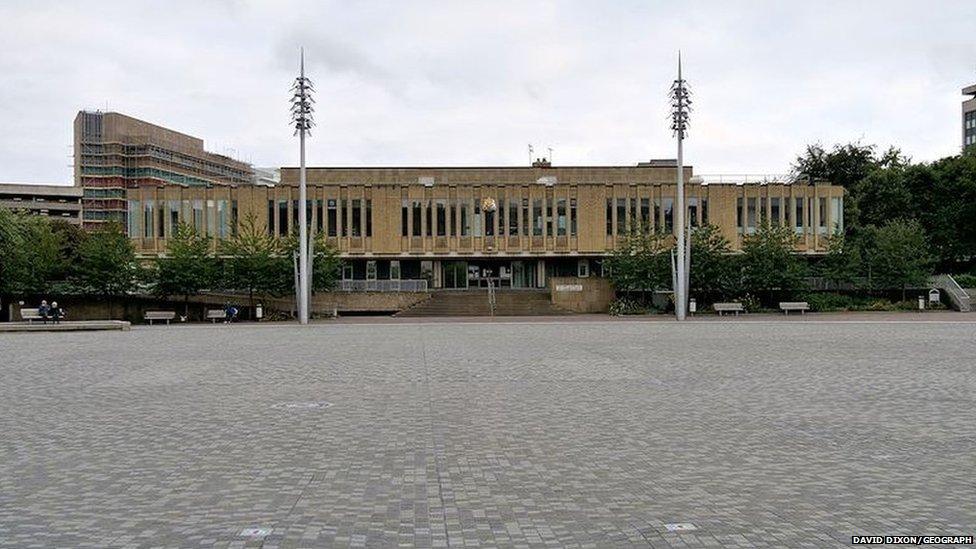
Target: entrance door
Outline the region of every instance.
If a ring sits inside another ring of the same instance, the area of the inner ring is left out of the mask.
[[[512,280],[511,284],[513,288],[534,288],[535,284],[536,266],[535,262],[512,261]]]
[[[457,289],[464,289],[468,287],[468,266],[467,262],[461,261],[449,261],[443,263],[444,283],[444,288]]]

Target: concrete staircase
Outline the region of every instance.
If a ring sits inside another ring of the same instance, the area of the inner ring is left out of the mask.
[[[443,317],[458,316],[467,317],[490,316],[488,295],[487,290],[440,290],[431,292],[431,298],[394,315],[400,317]],[[573,314],[553,305],[550,300],[548,291],[522,290],[496,290],[496,316],[544,316]]]

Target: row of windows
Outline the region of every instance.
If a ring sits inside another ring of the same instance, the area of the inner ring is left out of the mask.
[[[204,234],[209,237],[226,238],[236,236],[238,223],[238,204],[236,200],[149,200],[145,201],[133,200],[128,201],[127,222],[128,235],[132,238],[165,238],[167,234],[174,235],[181,222],[191,225],[199,234]]]
[[[403,200],[401,207],[401,236],[427,237],[434,236],[444,237],[493,236],[529,236],[529,231],[534,236],[577,236],[577,199],[555,198],[512,199],[496,201],[492,198],[479,199],[465,199]]]
[[[211,182],[202,179],[157,169],[153,168],[124,168],[116,166],[112,167],[102,167],[82,166],[81,171],[82,175],[89,176],[120,176],[128,178],[151,178],[160,179],[183,185],[194,186],[204,186]]]
[[[668,233],[672,232],[674,227],[674,198],[653,198],[653,204],[651,198],[606,198],[606,236],[622,236],[633,230],[639,230],[646,233],[657,231]],[[687,206],[689,219],[689,223],[694,227],[700,224],[708,224],[708,202],[705,198],[689,197]]]
[[[372,237],[372,201],[368,199],[318,199],[306,201],[306,223],[308,228],[316,233],[326,232],[327,237],[347,236],[358,237]],[[299,200],[269,199],[267,206],[268,220],[267,229],[269,234],[283,236],[288,235],[290,230],[298,228]]]
[[[813,198],[794,197],[790,208],[791,199],[787,197],[768,197],[768,209],[766,196],[758,198],[752,197],[746,198],[738,197],[737,202],[737,228],[739,233],[754,233],[758,225],[768,222],[771,226],[777,227],[783,224],[794,227],[796,234],[802,234],[805,226],[808,232],[813,232],[815,218],[814,213],[815,203],[817,208],[817,229],[820,234],[826,234],[828,221],[827,198],[823,197],[817,199]],[[837,196],[830,199],[832,233],[843,232],[843,200]]]

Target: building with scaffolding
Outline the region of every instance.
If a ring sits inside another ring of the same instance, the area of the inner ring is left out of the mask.
[[[253,181],[254,173],[250,165],[226,156],[205,151],[203,140],[115,112],[80,111],[74,120],[74,184],[83,188],[83,224],[88,229],[108,221],[117,221],[127,228],[132,226],[130,215],[131,206],[126,199],[127,189],[152,188],[163,186],[204,189],[215,187],[250,185]],[[160,237],[164,235],[165,225],[159,224]]]

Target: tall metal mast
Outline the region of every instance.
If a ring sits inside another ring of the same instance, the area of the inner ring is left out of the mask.
[[[686,313],[688,284],[686,270],[688,266],[686,255],[686,229],[685,216],[686,212],[683,170],[683,141],[688,127],[690,106],[689,92],[682,76],[681,58],[679,50],[678,57],[678,76],[672,85],[670,94],[672,113],[672,129],[677,139],[677,184],[676,195],[677,210],[674,221],[676,241],[676,272],[674,293],[676,316],[679,321],[685,319]]]
[[[312,117],[314,100],[311,95],[314,89],[310,80],[304,76],[304,49],[302,48],[300,56],[300,74],[296,79],[292,87],[291,110],[291,115],[296,134],[300,136],[300,168],[299,179],[298,236],[299,260],[297,297],[299,322],[307,325],[309,318],[310,274],[308,270],[308,250],[307,201],[305,148],[306,135],[314,124]]]

